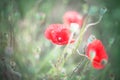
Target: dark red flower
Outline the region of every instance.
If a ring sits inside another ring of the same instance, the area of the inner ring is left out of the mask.
[[[49,25],[50,26],[46,29],[45,34],[46,38],[49,39],[52,43],[60,45],[64,45],[68,44],[69,40],[71,34],[69,28],[62,24],[53,24]],[[70,43],[74,42],[73,38]]]
[[[90,43],[88,45],[86,50],[86,54],[88,57],[92,62],[93,67],[96,69],[100,69],[104,68],[106,63],[108,60],[108,56],[105,50],[104,46],[100,40],[94,39],[96,40],[94,40]]]
[[[83,23],[83,18],[78,12],[74,11],[69,11],[65,13],[63,17],[64,24],[68,25],[69,27],[71,24],[72,23],[76,23],[81,27]]]

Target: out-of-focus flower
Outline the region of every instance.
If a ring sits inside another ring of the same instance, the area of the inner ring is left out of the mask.
[[[59,45],[64,45],[68,44],[71,34],[70,29],[69,28],[62,24],[52,24],[50,25],[49,25],[45,32],[45,37],[51,41],[53,43]],[[70,42],[70,43],[74,42],[73,38]]]
[[[63,17],[63,20],[64,24],[65,24],[69,26],[71,26],[71,23],[75,23],[79,25],[81,27],[83,23],[83,19],[82,14],[81,16],[78,12],[74,11],[69,11],[65,13]]]
[[[105,50],[104,46],[100,40],[96,39],[94,40],[90,43],[87,45],[86,53],[87,57],[91,60],[92,64],[95,69],[100,69],[104,68],[106,63],[107,63],[108,59],[108,56]]]

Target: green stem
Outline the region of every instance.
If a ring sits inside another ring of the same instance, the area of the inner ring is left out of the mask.
[[[79,34],[78,40],[76,42],[74,46],[75,46],[72,50],[72,51],[71,55],[68,56],[68,53],[67,56],[68,57],[64,57],[67,51],[67,49],[70,44],[70,42],[72,38],[74,33],[72,34],[70,39],[68,43],[64,49],[62,54],[60,54],[60,56],[58,58],[58,63],[57,61],[56,65],[61,68],[63,66],[64,66],[65,61],[72,55],[73,54],[77,52],[79,47],[82,42],[83,36],[85,32],[86,32],[89,27],[97,24],[101,21],[103,16],[100,16],[99,20],[93,23],[91,23],[87,25],[86,24],[89,18],[89,14],[88,16],[85,20],[81,30]],[[62,55],[62,56],[61,57],[61,55]]]
[[[74,33],[71,36],[70,40],[69,41],[68,43],[64,49],[62,54],[60,54],[60,56],[58,57],[59,62],[56,63],[57,66],[61,67],[64,66],[65,61],[70,57],[70,55],[68,56],[68,54],[67,54],[67,57],[64,57],[67,51],[67,49],[70,44],[70,42],[72,38]],[[88,19],[88,16],[84,22],[83,26],[82,27],[80,34],[79,34],[78,41],[76,41],[76,43],[75,43],[75,48],[72,49],[72,54],[71,54],[72,55],[73,53],[76,53],[76,52],[82,41],[82,38],[84,34],[85,25],[86,25]],[[63,55],[61,56],[61,55]]]

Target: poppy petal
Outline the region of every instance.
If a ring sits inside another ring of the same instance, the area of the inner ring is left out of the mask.
[[[50,26],[46,29],[45,34],[46,38],[52,42],[52,43],[60,45],[64,45],[68,44],[69,39],[71,35],[70,30],[71,29],[66,26],[62,24],[53,24],[49,25]],[[69,43],[73,43],[73,39],[72,41]]]
[[[83,18],[78,12],[74,11],[69,11],[65,13],[63,17],[63,20],[64,24],[65,24],[69,26],[72,24],[70,23],[75,23],[79,25],[81,27],[83,23]]]
[[[91,51],[95,51],[95,55],[92,61],[92,63],[93,67],[97,69],[101,69],[104,68],[105,64],[102,64],[102,60],[106,60],[107,63],[108,57],[108,56],[105,50],[104,46],[100,40],[94,39],[96,40],[94,40],[90,43],[89,43],[87,47],[86,54],[90,60],[92,59],[91,56]]]

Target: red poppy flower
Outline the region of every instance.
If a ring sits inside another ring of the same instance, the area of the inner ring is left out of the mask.
[[[70,23],[75,23],[79,25],[81,27],[83,23],[83,18],[78,12],[74,11],[69,11],[65,13],[63,17],[64,24],[68,25],[69,26],[72,24]]]
[[[93,67],[96,69],[100,69],[104,68],[106,63],[108,60],[108,56],[105,50],[104,46],[100,40],[94,39],[96,40],[94,40],[90,43],[89,43],[87,47],[86,54],[88,57],[92,62]]]
[[[68,44],[69,39],[71,34],[69,28],[62,24],[53,24],[49,25],[50,26],[46,29],[45,34],[46,38],[50,40],[52,43],[60,45],[64,45]],[[70,43],[74,42],[73,38]]]

